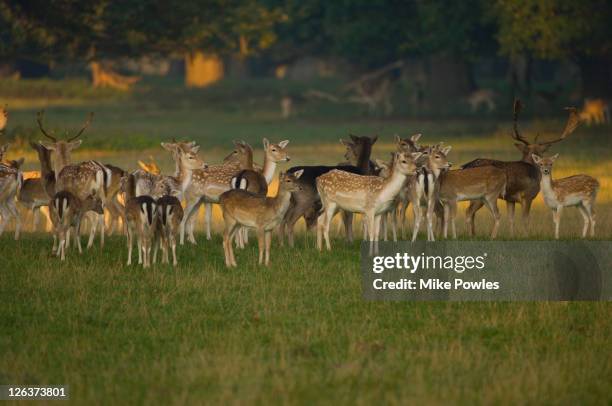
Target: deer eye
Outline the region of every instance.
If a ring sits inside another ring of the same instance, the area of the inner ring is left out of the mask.
[[[407,164],[408,162],[406,160],[402,160],[402,163]]]
[[[435,158],[438,159],[441,157],[439,155],[435,155]]]

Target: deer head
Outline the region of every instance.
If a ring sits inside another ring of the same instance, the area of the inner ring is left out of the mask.
[[[178,167],[182,170],[190,170],[203,169],[207,167],[203,160],[197,156],[200,146],[195,146],[188,148],[183,148],[179,147],[176,143],[161,143],[162,147],[172,153],[173,157],[177,161]]]
[[[289,143],[289,140],[282,141],[277,144],[270,143],[267,138],[263,138],[263,145],[266,158],[274,162],[279,162],[284,161],[286,162],[290,161],[290,157],[287,152],[286,148]]]
[[[401,138],[399,135],[395,134],[394,139],[395,139],[398,152],[405,152],[409,153],[421,151],[422,147],[418,144],[418,140],[421,138],[422,134],[418,133],[406,138]]]
[[[559,154],[556,154],[550,157],[542,157],[532,153],[532,158],[535,163],[538,167],[543,175],[551,175],[554,162],[559,156]]]
[[[253,153],[252,149],[249,144],[244,141],[240,141],[234,140],[234,149],[229,155],[224,158],[223,163],[240,163],[242,168],[249,169],[252,167],[253,157]]]
[[[54,152],[56,157],[55,165],[64,165],[70,162],[70,152],[80,146],[83,140],[77,140],[89,126],[93,118],[94,113],[91,112],[81,128],[76,134],[64,140],[59,139],[49,131],[45,129],[43,124],[44,110],[37,112],[37,122],[40,130],[43,135],[53,142],[49,143],[41,143],[48,149]]]
[[[424,159],[426,159],[425,165],[431,170],[433,171],[437,177],[441,171],[449,169],[452,165],[452,163],[448,161],[447,156],[452,148],[451,146],[445,146],[441,143],[434,146],[428,148],[426,153],[424,153]]]
[[[290,173],[285,173],[281,172],[279,178],[279,195],[281,191],[290,193],[302,190],[303,189],[298,180],[300,178],[304,171],[303,169]]]
[[[373,145],[377,142],[378,136],[371,137],[365,136],[356,136],[349,133],[350,141],[342,139],[339,139],[341,143],[346,146],[345,159],[354,165],[361,166],[365,166],[369,161]]]
[[[568,107],[564,108],[569,112],[568,120],[561,136],[555,139],[543,142],[539,142],[539,133],[535,138],[533,142],[531,142],[521,135],[518,126],[518,115],[522,109],[522,105],[521,101],[517,99],[514,103],[513,114],[513,119],[514,125],[512,137],[518,142],[514,144],[521,152],[523,161],[533,163],[533,155],[542,156],[553,144],[563,140],[572,133],[577,128],[581,121],[580,117],[576,108],[572,107]]]

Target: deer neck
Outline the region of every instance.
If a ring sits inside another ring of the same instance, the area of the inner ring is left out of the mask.
[[[545,174],[541,173],[541,177],[540,182],[541,189],[544,196],[550,196],[554,195],[554,191],[552,185],[552,172],[548,174]]]
[[[181,162],[177,162],[177,173],[174,178],[180,183],[181,187],[181,192],[184,193],[187,189],[191,183],[192,179],[193,170],[185,167]]]
[[[386,178],[384,181],[382,189],[380,190],[378,200],[381,201],[386,201],[394,199],[400,191],[404,184],[406,179],[406,175],[394,169],[390,177]]]
[[[264,163],[262,171],[262,173],[268,185],[269,184],[270,184],[274,176],[275,170],[276,170],[277,162],[272,159],[266,154],[264,158]]]
[[[61,153],[56,153],[54,157],[53,164],[54,169],[56,176],[58,175],[65,166],[69,165],[71,161],[71,157],[69,152],[65,152]]]
[[[371,150],[371,146],[366,144],[367,145],[363,145],[357,158],[356,166],[362,171],[362,174],[370,174],[370,162]]]
[[[276,197],[272,198],[272,208],[278,215],[283,216],[289,207],[290,203],[291,196],[291,192],[285,190],[281,188],[278,192]]]
[[[240,169],[243,170],[252,170],[253,168],[253,157],[251,152],[240,158]]]

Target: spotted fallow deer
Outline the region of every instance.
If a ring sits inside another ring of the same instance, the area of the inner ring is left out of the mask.
[[[595,233],[595,201],[600,185],[596,179],[590,176],[582,174],[558,179],[552,179],[552,167],[559,154],[546,158],[533,154],[532,158],[538,167],[541,173],[541,188],[545,203],[553,212],[553,220],[555,227],[555,239],[559,239],[559,232],[561,216],[563,208],[575,206],[580,210],[584,220],[584,224],[582,234],[585,239],[590,226],[590,236],[593,237]]]
[[[512,136],[518,142],[513,145],[522,153],[521,161],[501,161],[489,159],[477,159],[463,165],[463,169],[487,166],[493,166],[502,169],[506,172],[507,182],[505,194],[502,198],[507,202],[508,216],[511,236],[514,234],[514,223],[515,203],[521,203],[524,224],[527,231],[531,205],[540,190],[540,174],[532,158],[533,154],[541,156],[554,144],[563,140],[575,130],[580,123],[580,118],[575,108],[567,108],[569,115],[565,128],[561,136],[549,141],[539,142],[537,135],[532,143],[522,135],[518,126],[518,116],[523,107],[519,99],[514,102],[513,115],[514,126]],[[472,201],[466,212],[466,221],[470,234],[475,235],[475,214],[483,205],[483,201]]]
[[[99,213],[103,213],[102,203],[100,199],[95,196],[87,196],[83,201],[70,192],[64,190],[56,193],[51,201],[50,208],[50,214],[52,221],[54,232],[54,238],[58,243],[56,254],[63,262],[65,259],[65,252],[68,247],[71,232],[73,233],[78,252],[82,254],[82,249],[80,239],[80,226],[84,214],[89,211],[94,211]]]
[[[364,215],[369,236],[371,254],[378,251],[377,243],[379,236],[381,215],[389,210],[392,206],[405,181],[407,176],[415,174],[416,168],[416,161],[422,153],[396,153],[391,176],[387,178],[382,178],[378,176],[366,176],[354,174],[338,170],[333,170],[317,178],[316,182],[318,192],[321,198],[322,206],[322,213],[318,219],[317,234],[317,247],[321,251],[324,237],[327,249],[331,250],[329,235],[330,224],[337,210],[340,209],[354,213],[360,213]]]
[[[183,209],[180,201],[175,196],[163,196],[157,200],[157,214],[158,230],[159,234],[158,238],[158,245],[156,244],[154,248],[153,262],[155,263],[158,246],[162,248],[162,263],[169,263],[169,257],[168,252],[172,250],[173,266],[176,266],[178,263],[176,255],[176,239],[179,232],[183,216]]]
[[[152,246],[158,230],[156,210],[156,201],[150,196],[136,196],[136,180],[133,174],[128,174],[123,183],[125,195],[125,214],[127,229],[127,235],[128,255],[127,266],[131,265],[132,259],[132,252],[134,237],[136,237],[138,246],[138,263],[143,265],[144,269],[150,267],[150,257]]]
[[[199,146],[191,146],[188,148],[183,148],[175,143],[161,143],[162,147],[171,153],[176,163],[177,171],[174,176],[161,176],[155,185],[152,196],[153,198],[157,199],[163,196],[175,196],[181,201],[185,192],[189,187],[193,178],[193,170],[204,169],[208,166],[198,156]]]
[[[279,181],[279,189],[275,197],[258,196],[243,190],[235,189],[226,192],[221,195],[219,200],[222,208],[225,227],[223,238],[223,244],[226,267],[233,267],[237,266],[232,243],[234,235],[239,226],[247,227],[255,229],[257,234],[259,250],[259,263],[268,266],[271,246],[271,233],[281,222],[289,205],[291,194],[302,187],[296,182],[304,171],[297,171],[292,174],[285,174],[281,173]]]
[[[212,210],[212,204],[219,203],[219,198],[221,194],[231,189],[231,180],[240,170],[256,168],[253,163],[252,150],[244,141],[234,141],[235,148],[224,160],[224,164],[212,165],[205,169],[193,171],[191,184],[186,193],[187,204],[184,213],[185,213],[181,227],[181,232],[180,243],[183,244],[186,230],[188,231],[188,239],[192,244],[196,244],[193,232],[193,224],[190,219],[196,214],[200,204],[204,203],[206,207],[205,216],[206,237],[210,240],[211,236]]]
[[[71,164],[71,151],[81,146],[81,140],[77,140],[89,126],[93,117],[93,112],[89,115],[85,123],[75,135],[65,140],[58,140],[55,136],[45,129],[43,124],[44,110],[37,113],[37,123],[42,134],[53,142],[43,145],[53,152],[53,165],[56,178],[56,191],[68,191],[82,201],[90,197],[100,199],[103,206],[106,199],[106,192],[111,183],[112,177],[112,172],[102,164],[96,161],[87,161],[75,164]],[[87,248],[92,247],[97,226],[100,226],[100,245],[104,247],[104,212],[94,214],[98,220],[92,222]]]
[[[21,227],[21,219],[15,203],[23,182],[23,177],[20,168],[24,161],[22,157],[20,160],[10,162],[6,165],[0,165],[0,234],[1,236],[10,217],[13,217],[15,222],[15,240],[19,239]]]

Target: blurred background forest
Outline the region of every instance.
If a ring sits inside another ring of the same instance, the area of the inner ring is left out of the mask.
[[[56,87],[49,83],[32,84],[30,88],[15,84],[25,79],[87,79],[92,87],[126,91],[146,84],[148,79],[195,88],[209,87],[221,81],[271,79],[281,82],[270,90],[293,107],[310,100],[352,106],[373,115],[427,115],[507,112],[513,98],[519,95],[541,113],[557,112],[568,103],[581,104],[585,98],[608,98],[612,92],[612,3],[605,0],[496,0],[440,1],[354,0],[334,1],[312,0],[199,0],[175,2],[148,0],[107,1],[39,0],[20,1],[0,0],[0,98],[17,98],[42,91],[44,97],[77,96],[71,92],[90,94],[69,85]],[[295,82],[308,84],[295,87]]]

